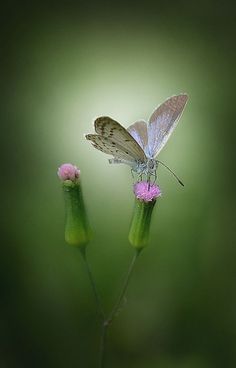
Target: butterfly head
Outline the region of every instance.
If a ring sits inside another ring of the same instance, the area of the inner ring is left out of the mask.
[[[155,159],[149,158],[147,162],[147,172],[152,175],[155,175],[157,168],[157,163]]]

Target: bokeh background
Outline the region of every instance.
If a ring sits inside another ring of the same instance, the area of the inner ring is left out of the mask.
[[[128,167],[108,165],[107,156],[92,148],[82,135],[93,131],[92,120],[102,114],[111,116],[126,126],[141,118],[147,119],[157,105],[171,95],[185,92],[189,93],[189,103],[176,130],[160,156],[185,182],[184,190],[163,168],[159,168],[159,181],[163,194],[156,207],[152,223],[149,247],[140,256],[128,290],[126,306],[115,321],[110,331],[107,353],[107,367],[118,368],[232,368],[236,366],[236,314],[235,190],[234,140],[235,126],[235,38],[233,3],[207,1],[154,2],[148,0],[144,3],[100,2],[37,4],[11,3],[2,10],[1,33],[2,57],[1,108],[2,140],[2,191],[2,239],[0,263],[0,368],[97,367],[97,361],[100,327],[92,293],[80,254],[64,243],[64,207],[61,185],[55,173],[60,163],[71,162],[80,166],[84,193],[94,237],[88,248],[88,257],[107,312],[111,309],[133,253],[127,239],[133,206],[132,181]]]

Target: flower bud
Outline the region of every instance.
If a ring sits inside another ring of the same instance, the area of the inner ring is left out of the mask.
[[[75,181],[78,177],[79,179],[80,174],[80,170],[75,166],[69,163],[65,163],[67,164],[62,164],[58,169],[58,177],[63,181],[68,180]]]
[[[66,216],[65,227],[65,238],[66,242],[70,245],[81,247],[86,245],[91,238],[91,232],[87,216],[83,198],[82,191],[80,176],[80,170],[75,166],[71,164],[64,164],[59,167],[58,172],[58,176],[62,181],[62,186],[64,195]]]
[[[129,240],[132,246],[139,250],[139,251],[143,248],[148,244],[149,236],[149,232],[151,220],[152,213],[157,199],[161,194],[160,188],[154,183],[152,184],[149,182],[144,181],[140,182],[137,182],[134,186],[135,202],[131,224],[129,234]]]

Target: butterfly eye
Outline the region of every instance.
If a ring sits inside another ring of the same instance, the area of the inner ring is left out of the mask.
[[[156,161],[152,159],[151,158],[148,162],[148,168],[149,170],[153,170],[156,169]]]

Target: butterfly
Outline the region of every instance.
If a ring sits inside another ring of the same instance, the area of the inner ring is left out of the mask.
[[[107,116],[100,117],[95,120],[94,125],[96,134],[88,134],[84,137],[90,141],[95,148],[105,153],[113,156],[113,158],[109,159],[109,163],[124,163],[131,167],[132,172],[136,172],[140,176],[147,175],[149,181],[151,176],[156,176],[157,165],[160,163],[166,167],[177,179],[183,186],[183,184],[168,166],[159,160],[155,159],[167,142],[178,122],[186,105],[188,98],[187,94],[181,94],[170,97],[156,108],[150,117],[148,123],[143,120],[134,123],[126,129],[116,121]]]

